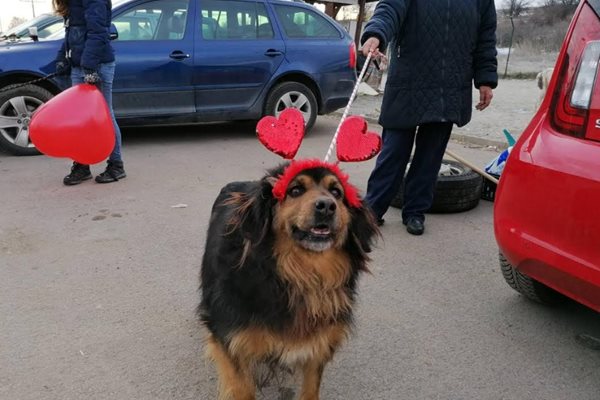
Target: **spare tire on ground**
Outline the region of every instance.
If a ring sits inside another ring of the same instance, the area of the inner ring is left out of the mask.
[[[452,213],[466,211],[472,209],[477,206],[481,197],[483,182],[483,178],[477,173],[470,168],[458,162],[449,160],[443,160],[435,189],[433,203],[428,212],[433,213]],[[396,196],[392,201],[391,207],[402,208],[403,204],[404,181]]]

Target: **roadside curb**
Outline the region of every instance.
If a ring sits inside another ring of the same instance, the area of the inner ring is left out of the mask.
[[[467,135],[456,133],[452,133],[451,138],[452,141],[455,142],[468,145],[480,146],[482,147],[493,148],[499,151],[505,150],[509,145],[505,142],[482,138],[474,136]],[[378,124],[378,118],[370,116],[362,115],[363,118],[370,123],[374,124]],[[336,115],[337,117],[341,118],[344,112],[339,110],[332,113],[332,115]]]

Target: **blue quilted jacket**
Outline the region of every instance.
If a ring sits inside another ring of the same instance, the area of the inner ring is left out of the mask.
[[[376,36],[380,41],[380,51],[384,52],[387,45],[391,46],[391,58],[379,122],[384,128],[410,128],[424,123],[450,121],[461,127],[470,121],[472,112],[472,83],[478,88],[483,85],[495,88],[498,82],[496,51],[496,13],[494,0],[380,0],[373,16],[366,26],[362,38],[363,44],[369,37]]]
[[[111,8],[112,8],[111,0],[69,0],[69,14],[65,20],[66,31],[65,40],[58,54],[57,61],[68,59],[71,65],[78,66],[94,71],[98,69],[99,64],[108,63],[115,60],[114,51],[110,43]]]

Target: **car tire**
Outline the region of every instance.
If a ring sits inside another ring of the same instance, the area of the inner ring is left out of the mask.
[[[483,183],[483,178],[477,173],[470,168],[458,162],[443,159],[441,172],[437,179],[432,206],[427,212],[432,213],[453,213],[467,211],[472,209],[477,206],[480,201]],[[391,203],[392,207],[403,208],[404,181]],[[447,173],[442,173],[442,171],[450,171]]]
[[[284,82],[275,86],[270,92],[267,99],[265,107],[265,115],[278,116],[284,109],[292,107],[298,108],[304,117],[305,123],[305,131],[308,132],[313,126],[316,120],[318,112],[318,105],[314,94],[306,85],[296,82]]]
[[[556,305],[561,303],[564,301],[565,297],[561,294],[532,278],[524,274],[511,265],[501,252],[499,255],[499,260],[502,273],[505,280],[509,286],[530,300],[543,304],[550,305]]]
[[[4,123],[0,125],[0,147],[10,154],[21,156],[37,155],[41,154],[30,141],[28,129],[30,120],[33,113],[39,106],[51,99],[54,95],[45,89],[35,85],[27,85],[22,87],[17,87],[0,92],[0,123],[2,119],[14,121],[14,125]]]

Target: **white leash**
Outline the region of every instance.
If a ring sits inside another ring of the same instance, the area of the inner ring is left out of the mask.
[[[350,107],[354,100],[358,91],[359,86],[365,74],[371,58],[372,56],[372,52],[369,52],[357,81],[350,98],[348,103],[345,109],[330,145],[324,160],[327,163],[335,147],[337,139],[341,126],[346,118],[349,112]]]

